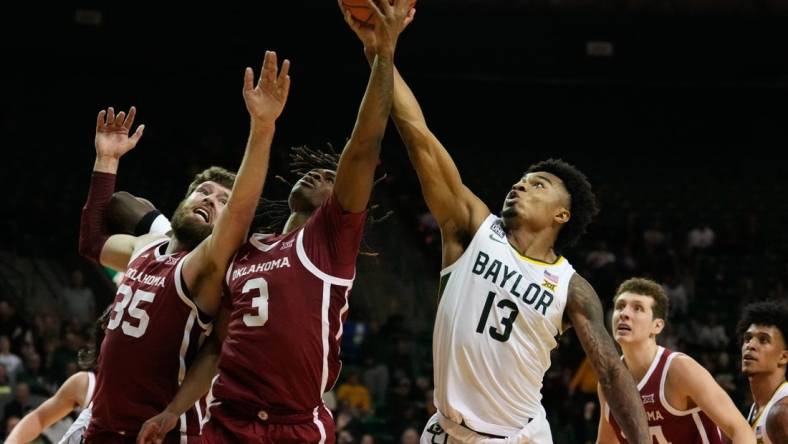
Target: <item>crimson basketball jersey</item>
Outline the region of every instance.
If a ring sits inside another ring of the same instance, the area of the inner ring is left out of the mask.
[[[302,228],[280,236],[256,234],[240,248],[227,272],[226,281],[230,291],[222,303],[232,312],[226,336],[219,361],[219,374],[211,389],[216,402],[231,404],[255,412],[259,409],[281,414],[311,412],[322,403],[321,395],[335,384],[341,365],[339,357],[343,321],[347,318],[349,293],[351,289],[366,213],[344,213],[333,195],[310,218]]]
[[[174,397],[185,375],[189,364],[211,327],[200,320],[198,310],[185,293],[181,279],[181,270],[186,252],[165,255],[168,238],[157,240],[139,250],[131,259],[118,290],[99,356],[96,390],[93,401],[92,418],[85,436],[88,441],[112,434],[134,437],[146,420],[160,413]],[[184,441],[185,437],[199,435],[203,407],[198,404],[180,417],[180,423],[167,438],[168,442]]]
[[[654,444],[723,444],[721,432],[709,417],[698,407],[684,411],[680,411],[669,405],[665,397],[665,382],[671,362],[679,354],[659,346],[657,353],[649,369],[637,386],[647,415],[649,428]],[[604,415],[613,428],[620,442],[624,444],[629,444],[606,404],[604,408]]]

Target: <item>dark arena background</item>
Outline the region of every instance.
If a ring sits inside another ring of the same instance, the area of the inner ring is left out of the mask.
[[[783,160],[788,144],[788,2],[777,0],[419,0],[415,22],[401,35],[394,60],[420,101],[430,126],[452,155],[466,184],[497,213],[510,187],[532,162],[558,156],[584,170],[594,186],[602,210],[582,242],[565,255],[596,289],[609,317],[615,286],[630,276],[649,276],[663,283],[672,300],[669,326],[659,343],[689,354],[709,370],[745,414],[751,402],[747,380],[740,375],[740,341],[734,329],[742,307],[752,301],[788,297],[788,171]],[[5,9],[0,14],[0,129],[2,196],[0,227],[0,335],[8,337],[11,349],[0,350],[5,367],[0,373],[2,428],[51,395],[76,368],[76,351],[90,340],[93,319],[114,298],[115,286],[108,271],[80,257],[77,250],[80,215],[93,166],[96,113],[102,108],[139,108],[136,123],[146,124],[140,144],[122,159],[117,188],[149,199],[170,216],[194,174],[210,164],[237,169],[250,126],[241,93],[244,66],[259,71],[265,49],[292,60],[290,97],[278,124],[264,197],[285,199],[290,187],[274,178],[277,173],[294,183],[286,165],[290,146],[344,147],[370,72],[359,42],[344,22],[334,1],[285,1],[238,5],[229,3],[175,6],[89,3]],[[433,412],[431,340],[440,264],[440,234],[425,205],[401,140],[390,123],[377,176],[388,175],[374,190],[375,214],[392,216],[368,228],[363,249],[376,254],[361,256],[342,343],[343,374],[326,399],[336,418],[339,442],[414,443]],[[595,443],[599,411],[593,376],[580,373],[585,355],[571,330],[560,339],[542,391],[555,443]]]

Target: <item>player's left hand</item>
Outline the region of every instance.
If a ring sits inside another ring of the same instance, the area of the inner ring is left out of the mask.
[[[146,421],[141,428],[137,438],[137,444],[161,444],[163,441],[166,434],[176,426],[179,418],[177,414],[165,410],[165,411],[154,417]]]
[[[278,69],[276,52],[266,51],[261,73],[257,85],[253,85],[253,68],[246,68],[244,78],[243,95],[249,114],[254,122],[264,124],[273,124],[282,112],[288,96],[290,84],[289,70],[290,62],[286,59],[282,64],[281,70]]]

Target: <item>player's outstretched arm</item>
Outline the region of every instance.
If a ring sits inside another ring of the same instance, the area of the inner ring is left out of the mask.
[[[290,90],[289,60],[284,60],[280,71],[275,51],[266,51],[260,76],[255,86],[252,68],[246,68],[244,76],[243,95],[251,120],[249,137],[241,164],[231,193],[225,208],[217,219],[211,235],[197,247],[184,264],[183,273],[187,286],[191,291],[198,306],[209,314],[216,313],[221,292],[216,290],[232,256],[245,240],[262,192],[269,164],[270,150],[275,130],[275,123],[283,110]]]
[[[137,438],[137,444],[161,444],[168,432],[175,428],[181,415],[189,409],[210,390],[212,381],[217,372],[218,362],[222,343],[226,336],[231,312],[227,308],[222,308],[215,323],[214,332],[208,339],[198,353],[188,371],[181,386],[173,399],[161,413],[149,419],[142,425]]]
[[[67,415],[78,406],[84,406],[88,383],[88,373],[83,371],[76,373],[67,379],[56,393],[35,409],[23,417],[6,440],[5,444],[22,444],[31,442],[39,436],[42,431]]]
[[[80,229],[79,250],[82,255],[95,261],[120,271],[125,270],[129,259],[137,245],[138,238],[127,235],[109,235],[106,228],[105,213],[115,187],[115,180],[120,158],[136,146],[144,131],[144,125],[140,125],[130,137],[129,135],[137,110],[132,106],[127,114],[121,111],[116,117],[113,107],[100,111],[97,117],[95,141],[96,155],[87,201],[83,208]]]
[[[766,432],[772,443],[788,443],[788,399],[785,398],[772,406],[766,419]]]
[[[747,421],[741,414],[726,392],[720,387],[709,372],[689,356],[680,355],[673,359],[667,378],[668,378],[671,386],[684,390],[687,396],[694,401],[725,434],[733,444],[755,444],[756,440],[755,436]]]
[[[600,410],[598,430],[598,434],[596,444],[620,444],[620,442],[616,436],[615,431],[605,416],[605,409],[607,405],[604,395],[599,384],[597,384],[597,391],[599,400]]]
[[[571,278],[567,300],[566,313],[586,354],[589,358],[598,377],[601,390],[610,407],[611,412],[630,443],[651,444],[646,415],[634,379],[622,362],[617,353],[612,339],[606,330],[604,324],[602,307],[596,292],[586,280],[576,273]]]
[[[445,148],[430,130],[417,100],[409,87],[395,67],[392,109],[391,116],[406,146],[409,157],[417,173],[425,200],[431,212],[441,227],[444,240],[444,267],[455,261],[461,251],[447,251],[447,242],[450,244],[475,232],[490,212],[487,206],[462,183],[460,174],[453,160]],[[364,51],[368,61],[372,62],[376,53],[376,35],[370,28],[356,21],[349,12],[342,7],[342,1],[338,0],[346,21],[364,45]],[[406,27],[415,17],[415,8],[411,8],[404,22]]]
[[[392,104],[393,78],[393,59],[398,38],[405,26],[408,11],[407,0],[396,0],[390,5],[387,1],[375,2],[368,0],[369,6],[374,12],[377,22],[373,31],[376,56],[372,63],[372,68],[365,93],[360,106],[354,128],[338,162],[334,193],[343,210],[356,213],[366,210],[373,185],[375,169],[379,160],[380,150]]]

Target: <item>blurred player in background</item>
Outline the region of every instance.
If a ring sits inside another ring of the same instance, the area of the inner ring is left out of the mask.
[[[666,349],[658,345],[656,339],[665,326],[669,309],[669,299],[661,285],[648,279],[632,278],[622,283],[616,291],[612,319],[613,336],[623,350],[623,360],[638,385],[641,398],[648,417],[650,433],[655,443],[694,443],[723,444],[720,429],[735,443],[755,444],[755,437],[746,421],[727,394],[717,383],[709,372],[689,356]],[[610,414],[610,409],[600,389],[599,395],[602,412],[599,422],[598,444],[628,443],[615,419]]]
[[[765,301],[751,304],[746,306],[737,328],[737,332],[742,342],[742,374],[748,378],[754,402],[749,411],[748,420],[755,433],[758,444],[776,444],[788,443],[788,382],[786,382],[786,366],[788,366],[788,307],[784,302]]]

